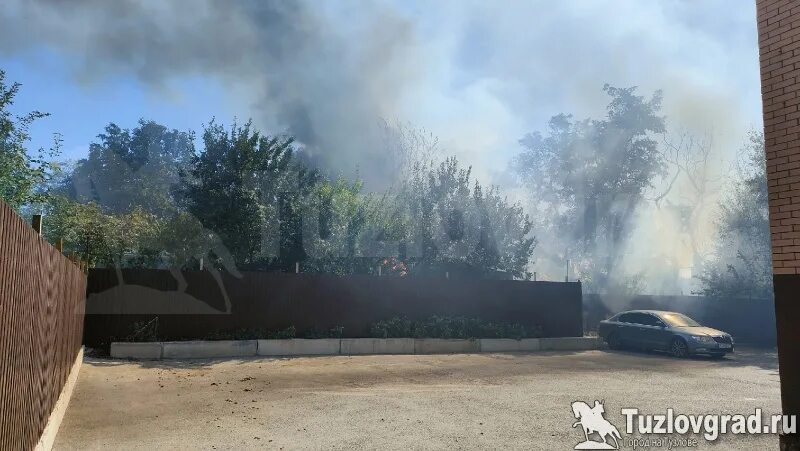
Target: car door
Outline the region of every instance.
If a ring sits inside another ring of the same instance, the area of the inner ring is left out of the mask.
[[[650,349],[665,349],[668,345],[670,332],[666,330],[665,325],[657,316],[649,313],[642,313],[640,321],[642,323],[639,327],[639,338],[643,347]]]
[[[646,323],[648,323],[648,315],[640,312],[631,312],[628,319],[629,323],[626,328],[625,341],[629,346],[637,348],[646,348]]]
[[[622,344],[629,346],[638,346],[637,342],[639,333],[638,326],[639,326],[637,316],[639,314],[633,312],[621,314],[618,320],[620,324],[618,328],[619,338]]]

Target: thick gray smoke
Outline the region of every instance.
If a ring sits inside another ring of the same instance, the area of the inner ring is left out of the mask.
[[[63,52],[82,81],[91,82],[110,75],[134,76],[154,88],[165,88],[172,77],[198,76],[220,78],[229,95],[240,97],[233,102],[248,105],[241,114],[252,114],[259,125],[273,132],[287,132],[304,144],[312,158],[333,171],[352,172],[356,161],[364,178],[383,173],[389,163],[379,147],[377,120],[391,113],[409,75],[409,69],[397,65],[408,60],[408,44],[412,38],[409,25],[394,14],[384,13],[379,6],[358,3],[359,17],[368,9],[371,22],[340,27],[313,2],[285,1],[281,2],[192,0],[154,2],[86,0],[66,2],[46,0],[6,2],[0,10],[0,52],[16,52],[43,44]]]
[[[380,188],[395,163],[377,125],[382,118],[411,122],[440,136],[443,150],[474,166],[475,175],[487,184],[520,149],[516,141],[529,132],[542,129],[553,114],[574,113],[577,117],[598,116],[606,104],[601,85],[640,86],[642,92],[664,89],[664,108],[670,124],[689,124],[703,132],[713,127],[719,144],[738,144],[739,134],[759,118],[758,71],[753,2],[742,0],[743,7],[727,8],[728,0],[641,2],[637,0],[565,1],[509,1],[501,5],[469,0],[426,2],[377,0],[353,2],[242,0],[117,0],[4,0],[0,12],[0,57],[34,54],[43,49],[61,56],[84,83],[131,76],[167,93],[171,84],[195,77],[217,81],[241,120],[251,115],[261,129],[294,134],[317,162],[334,172],[350,173],[357,168],[369,187]],[[93,137],[87,135],[72,145],[87,144]]]
[[[51,51],[68,64],[78,80],[88,85],[108,79],[135,77],[154,92],[169,94],[171,85],[194,77],[219,83],[240,120],[252,116],[258,127],[271,133],[294,134],[313,160],[334,174],[350,175],[357,169],[369,189],[380,189],[390,182],[397,163],[398,145],[387,145],[380,123],[382,118],[422,127],[439,137],[443,154],[456,154],[484,184],[505,182],[500,176],[511,158],[522,150],[517,141],[531,131],[544,131],[551,115],[570,112],[577,118],[602,117],[607,99],[601,88],[605,82],[618,87],[637,86],[643,96],[662,88],[669,137],[682,127],[697,137],[709,133],[713,145],[709,179],[719,178],[750,127],[760,128],[760,99],[755,6],[753,0],[685,0],[509,1],[501,3],[465,0],[417,2],[413,0],[325,1],[303,0],[113,0],[3,0],[0,9],[0,58],[26,57]],[[664,268],[692,277],[695,247],[707,249],[714,233],[714,209],[705,207],[695,217],[698,226],[690,233],[683,233],[679,213],[696,202],[699,195],[683,174],[657,209],[649,199],[639,207],[621,267],[633,275],[643,267]],[[548,272],[541,257],[533,271],[562,281],[567,262],[558,260]],[[87,144],[94,136],[76,136],[59,129],[74,146]],[[702,192],[707,206],[717,204],[717,193]],[[211,112],[221,108],[217,99],[209,100]],[[508,190],[512,198],[525,199],[524,194]],[[647,199],[664,191],[660,184]],[[37,107],[50,111],[47,102]]]

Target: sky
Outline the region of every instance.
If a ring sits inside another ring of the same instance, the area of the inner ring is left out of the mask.
[[[114,0],[4,0],[0,13],[0,65],[9,80],[24,84],[14,104],[18,113],[41,109],[52,114],[32,127],[32,149],[49,146],[55,131],[63,137],[63,159],[81,159],[108,122],[132,129],[139,118],[151,119],[175,129],[200,131],[213,117],[224,123],[251,118],[264,133],[293,135],[311,161],[331,175],[361,176],[368,191],[385,188],[397,166],[382,123],[401,124],[438,138],[439,159],[455,154],[483,184],[500,184],[514,201],[521,199],[508,174],[509,161],[522,150],[518,140],[532,131],[546,131],[549,118],[563,112],[580,119],[603,116],[608,99],[602,88],[606,83],[618,87],[636,86],[646,98],[661,89],[669,138],[687,134],[706,139],[712,149],[713,175],[724,178],[751,130],[762,128],[755,0],[508,0],[501,2],[462,0],[417,1],[413,0],[264,1],[254,0]],[[641,208],[626,262],[632,274],[655,261],[669,262],[691,278],[692,255],[669,213],[650,206]],[[714,242],[717,195],[708,200],[700,228],[706,249]],[[681,181],[673,192],[681,197]]]
[[[671,130],[687,128],[697,133],[712,133],[721,153],[736,151],[747,129],[761,125],[755,4],[754,0],[687,0],[507,1],[502,3],[469,1],[389,1],[285,2],[178,0],[169,2],[79,0],[68,4],[47,0],[6,0],[0,14],[0,65],[9,80],[24,84],[15,104],[19,113],[35,109],[52,113],[33,128],[33,147],[48,146],[55,131],[64,137],[64,158],[83,158],[90,144],[109,121],[132,128],[139,118],[152,119],[178,129],[198,130],[213,117],[224,122],[250,118],[266,132],[294,134],[320,164],[335,172],[348,174],[356,169],[376,188],[389,167],[377,125],[382,119],[424,129],[439,138],[443,152],[456,155],[474,167],[474,173],[488,182],[499,180],[509,161],[520,149],[518,141],[525,133],[545,129],[549,117],[562,112],[582,117],[601,115],[607,102],[602,85],[635,86],[648,97],[656,89],[664,90],[664,110]]]

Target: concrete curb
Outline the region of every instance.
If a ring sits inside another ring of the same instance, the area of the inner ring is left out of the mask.
[[[541,349],[540,339],[532,338],[527,339],[516,340],[512,339],[480,339],[481,352],[523,352],[540,351]]]
[[[115,358],[128,358],[140,360],[157,360],[162,358],[162,352],[163,346],[161,342],[112,342],[110,348],[110,355]]]
[[[187,359],[204,358],[239,357],[251,357],[257,355],[257,340],[222,340],[218,341],[195,341],[173,342],[163,342],[162,357],[166,359],[186,358]]]
[[[284,340],[258,340],[257,355],[261,356],[326,355],[336,355],[340,354],[341,346],[341,339],[286,339]]]
[[[111,344],[111,357],[142,360],[246,357],[259,356],[359,355],[374,354],[431,354],[454,353],[504,352],[569,351],[589,350],[601,348],[601,341],[595,337],[558,337],[560,338],[504,339],[427,339],[402,338],[293,339],[220,341],[199,341],[132,343],[115,342]]]
[[[353,339],[341,339],[341,355],[348,355],[383,354],[414,354],[415,350],[415,339],[411,338],[390,338],[386,339],[374,338],[357,338]]]
[[[68,377],[64,385],[38,441],[34,449],[36,451],[48,451],[52,449],[61,423],[65,414],[75,386],[83,359],[83,347],[81,347],[71,369]]]
[[[421,354],[454,353],[475,353],[480,352],[480,339],[471,340],[465,339],[442,339],[426,338],[424,339],[414,339],[414,354]]]

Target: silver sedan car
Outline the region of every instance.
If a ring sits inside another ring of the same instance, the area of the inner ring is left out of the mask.
[[[677,358],[695,354],[704,354],[719,357],[734,351],[734,341],[729,333],[703,326],[687,316],[676,312],[649,310],[634,310],[619,313],[608,319],[600,322],[598,334],[612,349],[633,348],[668,352]]]

